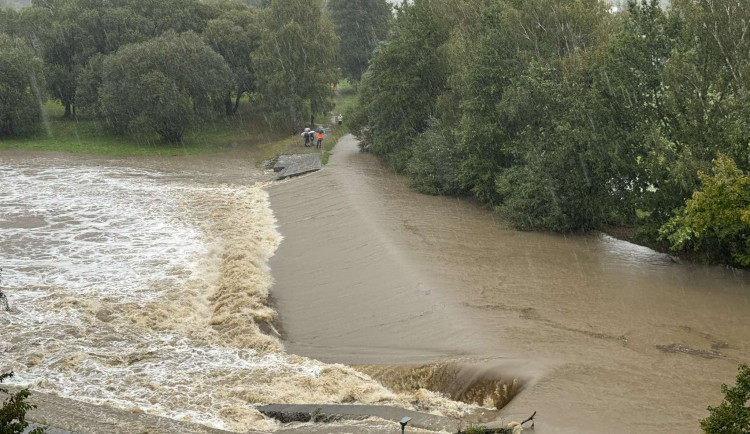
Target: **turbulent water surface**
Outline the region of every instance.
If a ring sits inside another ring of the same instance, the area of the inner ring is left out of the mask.
[[[13,310],[0,313],[0,369],[16,371],[15,383],[83,401],[107,404],[236,431],[276,429],[276,424],[262,417],[250,404],[273,402],[387,402],[410,406],[409,400],[430,401],[434,408],[453,403],[436,396],[408,397],[392,393],[361,373],[340,365],[329,365],[284,353],[271,325],[274,314],[267,302],[272,279],[266,263],[281,241],[262,183],[250,186],[209,185],[186,181],[186,176],[122,167],[37,164],[0,164],[0,264],[4,269],[2,286]]]
[[[279,424],[259,415],[254,403],[368,403],[396,405],[460,417],[476,406],[504,407],[505,416],[519,420],[538,410],[536,433],[613,432],[696,432],[707,405],[720,402],[720,383],[733,381],[738,363],[750,360],[750,278],[746,272],[678,263],[677,259],[600,234],[568,237],[509,230],[488,211],[468,201],[418,195],[371,156],[358,153],[352,137],[342,139],[325,171],[268,187],[250,163],[217,156],[204,160],[154,159],[145,162],[15,156],[0,159],[0,267],[12,310],[0,313],[0,371],[16,371],[15,383],[75,400],[152,414],[234,431],[279,429]],[[100,432],[94,425],[78,430]]]

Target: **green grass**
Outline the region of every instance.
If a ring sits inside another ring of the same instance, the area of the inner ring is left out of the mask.
[[[185,132],[182,143],[176,144],[162,143],[156,135],[139,137],[119,136],[113,135],[102,122],[81,117],[63,118],[64,108],[59,104],[50,101],[44,105],[48,120],[38,133],[28,137],[0,140],[0,149],[17,149],[128,156],[148,155],[184,155],[220,152],[233,147],[258,145],[277,141],[286,136],[283,132],[274,129],[261,120],[261,116],[253,112],[251,103],[244,101],[236,115],[218,119],[214,122]]]

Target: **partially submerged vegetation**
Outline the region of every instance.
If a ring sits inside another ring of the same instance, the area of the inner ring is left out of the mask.
[[[428,194],[470,194],[502,214],[512,225],[523,230],[582,231],[612,226],[636,226],[635,239],[652,246],[666,240],[676,252],[692,252],[693,258],[747,267],[750,244],[750,205],[747,201],[750,128],[750,40],[747,36],[750,19],[750,3],[733,0],[680,0],[665,10],[655,1],[631,2],[619,12],[600,0],[417,0],[401,5],[387,42],[377,51],[360,86],[360,108],[353,127],[368,151],[384,156],[395,170],[407,174],[416,188]],[[710,173],[715,158],[718,162],[714,182],[698,173]],[[715,187],[730,179],[732,187]]]

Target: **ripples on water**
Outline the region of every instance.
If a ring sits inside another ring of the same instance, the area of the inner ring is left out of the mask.
[[[266,303],[272,281],[266,263],[280,242],[266,192],[258,185],[250,187],[206,186],[179,182],[158,172],[98,167],[43,167],[0,164],[0,266],[4,267],[3,284],[13,311],[0,314],[0,370],[14,370],[16,383],[92,403],[103,403],[232,430],[273,429],[276,424],[263,418],[250,404],[270,402],[390,402],[408,405],[407,400],[433,401],[435,405],[454,405],[436,396],[399,397],[364,375],[342,365],[329,365],[284,353],[276,339],[260,332],[259,326],[270,323],[274,314]]]

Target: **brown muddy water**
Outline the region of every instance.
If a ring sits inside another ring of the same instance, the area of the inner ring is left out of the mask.
[[[738,363],[750,361],[750,275],[730,269],[683,264],[669,256],[600,234],[567,236],[512,231],[486,210],[469,201],[418,195],[374,158],[357,152],[356,143],[350,136],[340,142],[330,165],[323,172],[270,187],[271,203],[284,239],[270,264],[277,282],[272,290],[287,351],[329,362],[345,362],[379,379],[395,391],[419,387],[437,389],[454,398],[505,404],[504,415],[518,420],[538,410],[536,432],[549,433],[699,432],[698,420],[706,415],[705,406],[720,402],[720,383],[733,381]],[[446,381],[446,362],[450,377],[464,369],[459,383]],[[483,390],[478,397],[465,394],[470,389]]]
[[[0,312],[0,372],[15,371],[15,386],[30,386],[37,394],[126,410],[115,417],[97,418],[93,405],[89,413],[76,417],[77,412],[86,412],[86,406],[45,405],[37,416],[55,425],[80,432],[122,432],[153,420],[130,416],[145,413],[197,425],[238,432],[289,429],[261,415],[253,406],[265,403],[378,403],[459,416],[471,409],[428,390],[392,391],[361,372],[343,365],[325,363],[285,352],[273,325],[275,314],[267,301],[273,280],[267,263],[281,241],[265,188],[273,177],[234,155],[158,159],[104,158],[28,152],[0,153],[0,267],[4,268],[2,286],[13,309]],[[172,432],[168,423],[150,427],[148,432]],[[181,432],[202,432],[200,428],[183,428]]]
[[[676,263],[671,257],[601,235],[566,237],[508,230],[495,216],[470,201],[423,196],[409,190],[403,179],[388,172],[374,157],[357,152],[356,142],[349,136],[340,142],[328,168],[316,174],[278,183],[254,166],[253,156],[235,152],[205,157],[105,158],[22,152],[0,152],[0,267],[4,268],[2,285],[14,309],[0,313],[0,371],[15,370],[15,385],[27,385],[46,395],[125,410],[100,424],[94,410],[70,427],[83,432],[126,432],[138,413],[161,416],[191,424],[239,432],[287,430],[257,413],[255,403],[361,403],[394,405],[461,418],[481,406],[501,409],[506,419],[520,420],[538,410],[536,433],[696,432],[706,406],[720,401],[719,384],[733,380],[738,362],[750,360],[750,278],[746,272]],[[396,427],[381,420],[337,427],[335,432],[388,432]],[[54,409],[41,417],[54,422]],[[304,425],[299,432],[325,429]],[[76,412],[86,413],[86,405],[75,405]]]

